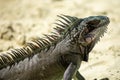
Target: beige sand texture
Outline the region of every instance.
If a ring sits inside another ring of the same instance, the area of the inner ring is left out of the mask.
[[[92,80],[96,79],[98,80],[104,78],[108,78],[111,80],[120,80],[120,31],[120,0],[0,0],[0,52],[8,50],[12,48],[17,48],[22,46],[28,41],[29,41],[34,38],[41,37],[43,33],[47,34],[51,31],[54,26],[55,18],[56,20],[56,15],[61,14],[65,14],[78,17],[82,17],[82,18],[93,15],[105,15],[109,17],[111,22],[109,26],[108,25],[108,30],[107,32],[101,40],[94,48],[90,54],[89,58],[89,62],[83,62],[80,69],[81,74],[83,74],[86,79],[87,80]]]

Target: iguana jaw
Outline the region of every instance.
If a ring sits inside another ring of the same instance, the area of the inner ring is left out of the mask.
[[[107,27],[107,26],[110,22],[108,17],[102,16],[96,16],[96,18],[95,20],[95,16],[93,17],[87,18],[90,20],[87,20],[87,19],[82,22],[87,24],[86,25],[84,36],[86,37],[84,37],[85,43],[84,41],[85,44],[83,45],[88,45],[89,44],[93,41],[97,41],[96,40],[98,41],[103,34],[104,36],[105,31],[106,33]]]

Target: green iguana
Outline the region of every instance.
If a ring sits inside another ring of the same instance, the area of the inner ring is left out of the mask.
[[[12,50],[6,52],[0,53],[0,80],[62,80],[60,79],[67,80],[77,79],[80,80],[85,80],[85,78],[80,74],[78,70],[82,61],[88,61],[88,56],[90,52],[106,31],[107,30],[107,26],[109,23],[110,22],[108,17],[104,16],[92,16],[84,18],[70,17],[72,16],[64,15],[58,15],[59,19],[60,18],[56,24],[57,26],[53,29],[56,31],[54,31],[49,35],[44,35],[44,37],[42,38],[37,39],[27,43],[24,47],[16,49],[12,49]]]

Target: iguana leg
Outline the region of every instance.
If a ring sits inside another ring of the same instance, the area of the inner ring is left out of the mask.
[[[85,80],[85,79],[79,72],[78,70],[76,73],[76,78],[79,80]]]
[[[77,65],[76,65],[71,62],[67,68],[64,74],[63,79],[64,80],[72,80],[72,78],[77,69]]]

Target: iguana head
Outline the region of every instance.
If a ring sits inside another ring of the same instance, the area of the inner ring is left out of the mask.
[[[74,35],[74,36],[79,38],[78,43],[80,43],[85,46],[89,45],[91,42],[95,42],[99,41],[100,37],[102,37],[106,31],[107,30],[107,26],[110,22],[108,17],[104,16],[91,16],[83,19],[82,20],[79,24],[77,28],[78,28],[78,31],[76,35]]]
[[[61,20],[59,20],[61,24],[57,23],[58,26],[60,26],[56,28],[57,32],[61,34],[63,39],[65,38],[65,37],[70,39],[72,42],[76,42],[82,44],[83,46],[87,46],[88,45],[92,42],[96,42],[99,41],[100,37],[102,37],[106,31],[107,30],[107,26],[110,22],[108,17],[104,16],[92,16],[84,18],[80,18],[68,16],[67,15],[58,16],[63,19]],[[65,21],[62,21],[63,20]]]

